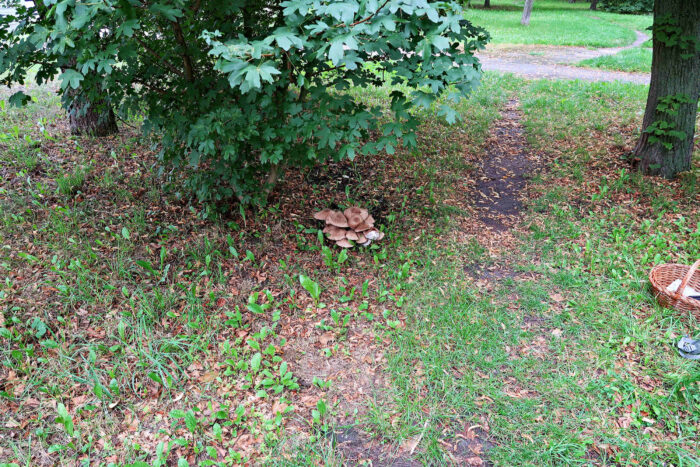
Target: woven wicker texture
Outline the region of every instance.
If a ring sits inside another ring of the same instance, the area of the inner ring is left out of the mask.
[[[657,301],[663,306],[676,309],[680,311],[693,313],[696,318],[700,319],[700,301],[692,298],[684,297],[681,294],[687,285],[700,292],[700,271],[697,270],[700,265],[700,259],[691,266],[676,264],[664,264],[654,267],[651,271],[649,276]],[[680,279],[682,281],[676,292],[671,292],[666,289],[673,282]]]

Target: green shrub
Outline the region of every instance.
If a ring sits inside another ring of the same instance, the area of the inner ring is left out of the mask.
[[[187,175],[186,185],[203,201],[210,202],[236,197],[244,203],[261,200],[285,167],[315,164],[330,159],[352,158],[359,152],[371,154],[384,149],[391,154],[398,144],[415,144],[416,119],[410,111],[414,106],[429,107],[443,95],[437,111],[451,122],[458,117],[448,102],[456,103],[480,80],[480,66],[472,54],[487,41],[487,34],[462,19],[463,11],[458,2],[435,2],[424,0],[244,0],[233,2],[222,0],[95,1],[49,0],[18,7],[18,14],[0,20],[0,74],[5,84],[23,79],[29,63],[42,63],[36,78],[45,81],[58,74],[64,90],[80,88],[90,102],[109,101],[124,115],[144,114],[144,131],[153,139],[162,162]],[[350,97],[346,89],[387,84],[402,84],[392,93],[390,120],[382,112]],[[17,32],[9,32],[10,22],[20,20]],[[12,99],[16,104],[27,100],[21,92]],[[74,93],[64,92],[66,105]]]
[[[653,10],[654,0],[601,0],[598,4],[598,9],[610,12],[628,14],[643,14],[652,13]]]

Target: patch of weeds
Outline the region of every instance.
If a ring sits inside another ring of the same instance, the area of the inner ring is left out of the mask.
[[[57,182],[58,190],[63,196],[70,196],[74,195],[83,188],[88,172],[87,168],[81,167],[76,169],[72,172],[64,173],[58,176],[55,181]]]

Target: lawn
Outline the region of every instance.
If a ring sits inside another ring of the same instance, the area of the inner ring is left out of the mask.
[[[564,0],[535,1],[533,8],[530,25],[526,27],[520,24],[522,12],[522,2],[515,0],[494,0],[490,9],[483,9],[480,2],[474,2],[472,7],[464,16],[475,24],[486,28],[492,36],[492,42],[496,44],[539,44],[596,47],[614,47],[628,45],[635,41],[635,30],[643,31],[651,25],[652,19],[650,15],[623,15],[590,10],[587,2],[570,3]]]
[[[591,59],[583,60],[577,63],[577,66],[632,72],[651,72],[652,50],[648,48],[641,47],[625,50],[613,55],[607,55]]]
[[[524,465],[640,463],[696,465],[700,402],[698,365],[679,358],[671,346],[680,335],[697,333],[697,320],[657,306],[647,288],[646,275],[651,265],[668,261],[689,262],[700,256],[697,173],[688,173],[674,183],[638,175],[627,157],[636,138],[647,88],[616,83],[528,81],[487,73],[482,86],[459,107],[464,120],[451,127],[424,110],[417,148],[289,172],[265,208],[212,210],[191,201],[172,178],[158,172],[153,150],[126,124],[119,136],[101,139],[70,137],[55,94],[44,87],[26,109],[0,109],[0,399],[0,461],[28,465],[227,465],[246,462],[269,465],[358,464],[363,460],[410,459],[432,465]],[[517,227],[503,237],[488,234],[476,217],[474,189],[492,125],[508,100],[519,101],[525,136],[543,162],[528,191],[528,204]],[[314,209],[366,205],[387,235],[383,242],[344,255],[320,241]],[[390,89],[353,90],[356,99],[386,105]]]

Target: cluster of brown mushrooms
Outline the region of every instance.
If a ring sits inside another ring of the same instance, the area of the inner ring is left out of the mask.
[[[346,209],[342,212],[329,209],[324,209],[314,214],[314,218],[318,220],[325,221],[326,227],[322,230],[329,240],[333,241],[339,246],[343,248],[351,248],[354,243],[364,246],[370,245],[372,241],[381,240],[385,234],[374,227],[374,219],[366,209],[361,208],[354,206]]]

